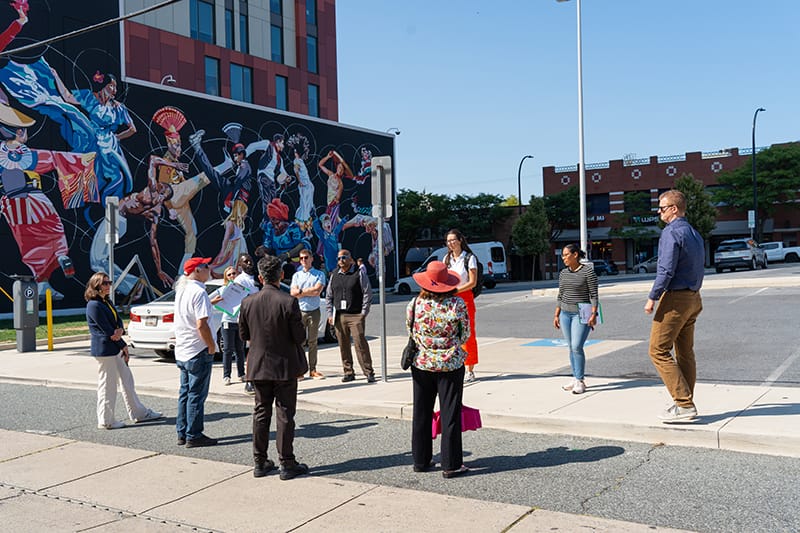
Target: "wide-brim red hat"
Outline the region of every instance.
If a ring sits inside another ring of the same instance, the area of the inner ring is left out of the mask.
[[[425,290],[436,293],[443,293],[450,292],[458,286],[461,280],[459,275],[455,272],[447,269],[447,266],[442,261],[433,261],[427,265],[426,271],[413,274],[413,278],[418,285]]]

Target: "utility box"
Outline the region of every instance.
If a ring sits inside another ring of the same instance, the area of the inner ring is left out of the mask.
[[[13,298],[13,323],[16,334],[16,347],[18,352],[36,351],[36,328],[39,324],[39,316],[38,309],[39,305],[37,284],[32,276],[15,275],[11,276],[16,280],[13,284],[12,294]]]

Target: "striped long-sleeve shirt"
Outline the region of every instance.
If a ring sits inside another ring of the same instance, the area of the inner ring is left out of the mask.
[[[591,303],[596,308],[598,304],[598,288],[597,277],[591,265],[581,264],[579,268],[575,271],[565,268],[559,273],[559,289],[557,299],[557,304],[563,311],[574,312],[578,312],[578,303]]]

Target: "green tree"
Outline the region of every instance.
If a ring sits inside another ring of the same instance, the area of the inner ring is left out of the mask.
[[[535,279],[534,274],[539,255],[549,252],[550,246],[550,227],[545,206],[545,201],[541,198],[532,195],[530,205],[515,222],[512,229],[512,238],[515,246],[521,255],[531,255],[536,257],[533,263],[532,279]]]
[[[578,227],[580,206],[579,199],[579,190],[577,186],[572,186],[564,191],[544,197],[544,205],[546,214],[550,227],[550,241],[557,239],[563,230]]]
[[[639,257],[639,250],[651,241],[657,235],[653,227],[653,218],[658,219],[658,216],[653,213],[651,207],[651,197],[649,191],[629,191],[624,193],[624,212],[616,215],[613,229],[609,232],[609,236],[632,241],[634,249],[634,257]]]
[[[716,224],[717,211],[712,201],[711,194],[707,192],[703,183],[699,180],[695,179],[692,174],[685,174],[675,182],[674,188],[680,191],[686,196],[687,204],[686,219],[700,234],[707,241]]]
[[[757,200],[758,226],[755,230],[756,240],[760,240],[761,231],[764,219],[773,215],[778,204],[785,204],[796,208],[797,191],[800,187],[800,143],[787,143],[772,146],[756,154],[757,172]],[[712,193],[713,202],[723,203],[743,213],[753,208],[752,160],[748,159],[747,163],[736,169],[719,174],[718,183],[723,186]]]
[[[508,196],[500,205],[507,207],[512,207],[521,205],[520,204],[520,202],[516,195],[511,194],[513,195]]]
[[[475,196],[458,195],[451,199],[449,206],[451,217],[455,219],[455,223],[443,231],[455,227],[459,228],[469,241],[476,242],[480,240],[492,238],[493,234],[493,225],[510,215],[510,211],[502,206],[504,197],[497,195],[482,193]]]
[[[399,254],[400,262],[404,262],[408,250],[414,246],[423,229],[429,228],[433,234],[439,235],[456,222],[451,218],[449,205],[450,199],[445,195],[401,189],[397,194],[397,202],[396,211],[398,218],[398,225],[397,248]]]

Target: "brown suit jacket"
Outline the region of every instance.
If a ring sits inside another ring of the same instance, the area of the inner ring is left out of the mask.
[[[251,343],[247,358],[246,380],[251,381],[286,381],[293,380],[309,371],[302,344],[305,338],[305,332],[297,299],[270,284],[266,284],[258,293],[246,297],[242,302],[239,315],[239,331],[242,339]]]

